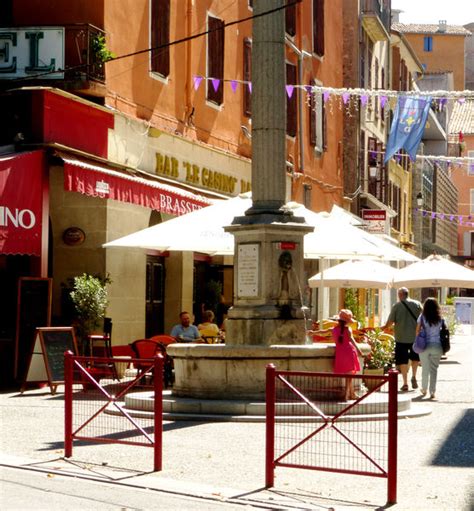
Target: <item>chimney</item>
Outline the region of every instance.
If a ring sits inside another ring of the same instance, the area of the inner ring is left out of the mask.
[[[447,28],[447,21],[445,20],[440,20],[439,22],[439,26],[438,31],[442,33],[445,33]]]
[[[400,13],[405,12],[399,9],[392,9],[391,12],[391,23],[399,23],[400,21]]]

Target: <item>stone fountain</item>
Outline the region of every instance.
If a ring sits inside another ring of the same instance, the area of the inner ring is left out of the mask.
[[[168,353],[174,358],[175,372],[174,396],[213,400],[219,399],[234,400],[263,400],[265,393],[265,366],[272,362],[279,370],[332,371],[334,346],[306,343],[306,328],[299,289],[303,276],[303,237],[313,229],[284,208],[286,200],[286,120],[285,15],[283,9],[271,14],[255,18],[253,22],[252,68],[256,70],[253,75],[252,105],[252,206],[242,217],[238,217],[225,229],[235,236],[234,266],[234,306],[229,310],[225,345],[178,344],[168,346]],[[285,5],[285,0],[259,0],[253,8],[256,14]]]

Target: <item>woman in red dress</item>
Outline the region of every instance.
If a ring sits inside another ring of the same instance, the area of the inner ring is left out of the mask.
[[[353,337],[351,328],[347,325],[354,321],[353,315],[351,311],[347,309],[343,309],[339,312],[338,319],[338,325],[332,329],[332,336],[335,343],[335,349],[334,372],[342,374],[355,374],[361,370],[358,354],[362,357],[363,356]],[[354,390],[352,378],[345,378],[345,400],[353,400],[359,398]]]

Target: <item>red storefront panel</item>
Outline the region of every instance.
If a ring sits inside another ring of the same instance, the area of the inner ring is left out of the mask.
[[[91,164],[82,160],[61,156],[64,162],[64,182],[65,190],[77,192],[91,196],[131,203],[173,215],[182,215],[211,204],[209,199],[167,184],[151,181],[138,177],[124,174],[96,164]]]
[[[33,128],[36,138],[46,143],[58,143],[102,157],[107,159],[108,147],[108,130],[114,128],[114,117],[111,112],[107,112],[97,106],[85,103],[77,98],[67,96],[57,92],[42,90],[33,92]]]
[[[44,170],[44,155],[42,151],[36,151],[27,153],[0,156],[0,253],[13,255],[17,254],[41,256],[42,244],[43,202]]]

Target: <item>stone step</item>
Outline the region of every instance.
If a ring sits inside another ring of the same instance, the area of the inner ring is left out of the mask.
[[[165,391],[163,395],[163,412],[165,420],[198,420],[221,421],[240,421],[259,422],[265,420],[265,403],[240,400],[214,400],[174,397],[170,391]],[[388,403],[388,394],[384,392],[374,392],[348,410],[340,420],[355,420],[353,421],[383,419],[387,417]],[[139,417],[152,417],[154,404],[153,391],[130,393],[125,398],[124,406],[129,414]],[[314,421],[323,420],[316,411],[311,412],[307,404],[294,402],[290,408],[287,404],[277,404],[276,413],[278,421]],[[412,403],[412,397],[411,393],[398,394],[398,417],[413,417],[431,413],[431,408],[418,404]],[[355,402],[329,402],[317,401],[313,404],[325,415],[334,416]]]

